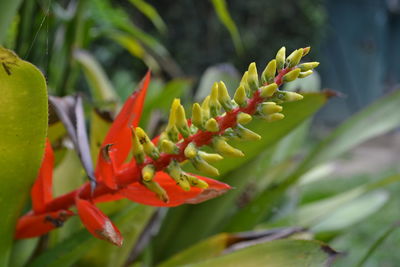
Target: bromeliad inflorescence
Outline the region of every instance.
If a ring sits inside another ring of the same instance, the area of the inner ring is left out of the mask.
[[[47,142],[45,156],[38,177],[31,191],[32,203],[32,210],[20,218],[17,227],[16,238],[27,238],[42,235],[61,225],[71,216],[76,214],[69,209],[75,205],[82,222],[93,235],[117,245],[122,245],[122,236],[109,218],[96,207],[95,203],[127,198],[135,202],[155,206],[176,206],[187,203],[196,204],[215,197],[224,193],[230,189],[229,185],[209,178],[186,172],[181,168],[181,163],[188,161],[200,172],[207,175],[218,176],[218,169],[212,166],[213,162],[221,160],[225,157],[243,157],[244,153],[228,144],[228,140],[235,139],[246,141],[255,141],[261,138],[258,134],[244,127],[254,116],[258,116],[270,123],[284,118],[281,103],[300,100],[304,97],[298,93],[279,90],[281,85],[299,78],[304,78],[312,73],[312,69],[318,66],[318,62],[300,63],[301,59],[310,51],[309,47],[297,49],[287,57],[284,46],[278,52],[275,59],[271,60],[259,77],[255,62],[250,64],[241,81],[232,100],[225,85],[221,80],[212,86],[210,95],[206,97],[202,103],[194,103],[192,107],[191,118],[187,119],[186,112],[179,99],[173,101],[166,130],[152,141],[144,130],[138,127],[151,74],[146,74],[139,89],[130,96],[117,116],[101,146],[95,172],[96,186],[87,183],[73,192],[54,198],[51,190],[52,184],[52,171],[54,158],[50,142]],[[203,146],[210,146],[216,153],[207,153],[201,150]],[[127,161],[131,152],[132,159]]]

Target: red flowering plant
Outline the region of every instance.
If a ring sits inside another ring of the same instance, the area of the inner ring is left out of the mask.
[[[280,103],[301,100],[303,95],[292,92],[283,91],[278,88],[283,84],[310,75],[318,63],[312,62],[299,64],[302,57],[308,54],[310,47],[297,49],[286,58],[284,47],[279,50],[275,59],[270,61],[259,78],[255,63],[251,63],[244,74],[232,100],[223,81],[214,84],[210,95],[206,97],[202,103],[193,103],[191,118],[187,120],[185,110],[179,99],[175,99],[172,104],[166,128],[159,136],[151,140],[142,128],[138,127],[150,79],[150,73],[146,74],[139,87],[126,101],[113,123],[102,143],[97,159],[97,164],[94,171],[90,164],[91,160],[79,149],[87,145],[86,134],[82,127],[78,127],[75,133],[69,133],[85,168],[90,181],[69,193],[54,198],[52,191],[52,173],[54,158],[50,142],[47,141],[44,159],[37,179],[31,191],[32,209],[19,219],[16,232],[16,239],[40,236],[60,226],[70,217],[76,215],[70,208],[76,206],[77,214],[88,231],[96,237],[121,246],[123,239],[118,229],[104,213],[97,207],[95,203],[112,201],[123,198],[142,204],[163,207],[171,207],[186,204],[196,204],[221,195],[231,189],[229,185],[210,178],[187,172],[181,169],[181,164],[189,160],[196,169],[206,175],[217,176],[219,171],[209,163],[221,160],[223,156],[238,157],[245,156],[241,151],[229,145],[227,141],[232,140],[255,141],[260,139],[259,135],[243,126],[251,121],[253,116],[259,116],[270,122],[284,119]],[[82,116],[77,116],[72,119],[61,112],[59,116],[65,124],[85,125]],[[81,99],[77,98],[74,110],[82,114]],[[207,153],[201,150],[202,146],[210,146],[216,153]],[[63,104],[53,99],[53,105]]]

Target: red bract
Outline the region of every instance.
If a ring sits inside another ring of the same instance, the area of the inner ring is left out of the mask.
[[[15,239],[29,238],[39,236],[45,234],[54,229],[62,226],[65,221],[70,217],[74,215],[73,211],[65,210],[60,210],[58,211],[39,214],[36,214],[33,212],[28,213],[20,218],[17,224]]]
[[[166,192],[169,197],[169,201],[166,203],[159,199],[156,194],[150,191],[143,185],[139,182],[135,182],[120,190],[119,193],[132,201],[147,205],[171,207],[189,203],[194,204],[200,203],[220,195],[231,189],[229,185],[212,179],[192,174],[190,174],[201,180],[206,182],[210,187],[203,189],[195,187],[191,187],[189,191],[185,191],[175,184],[177,183],[167,174],[163,172],[157,172],[154,178],[154,181],[159,183]]]
[[[52,178],[53,172],[54,156],[52,148],[50,143],[48,139],[46,139],[46,143],[45,152],[41,167],[39,171],[38,177],[35,182],[31,190],[32,206],[34,211],[38,213],[45,211],[46,203],[50,202],[53,198],[52,189]]]
[[[122,246],[123,239],[119,231],[107,216],[102,213],[92,202],[77,197],[76,201],[76,205],[80,219],[89,232],[96,237],[107,241],[113,244],[118,246]]]

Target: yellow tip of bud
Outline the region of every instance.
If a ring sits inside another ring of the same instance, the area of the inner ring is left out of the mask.
[[[184,155],[188,158],[191,159],[196,157],[198,152],[198,151],[194,143],[189,143],[185,149],[184,151]]]
[[[198,152],[198,153],[200,157],[206,161],[206,162],[211,163],[219,161],[223,159],[224,158],[220,155],[215,153],[208,153],[201,151]]]
[[[152,180],[155,174],[155,167],[153,165],[149,164],[145,166],[144,166],[142,170],[142,177],[144,181],[148,181]]]
[[[161,142],[160,148],[162,152],[170,154],[177,154],[179,151],[178,147],[174,143],[169,140],[163,139]]]
[[[302,54],[303,57],[307,55],[310,51],[311,47],[309,46],[304,48],[303,49],[303,56]]]
[[[180,105],[176,108],[175,113],[175,120],[176,126],[178,130],[182,135],[185,139],[186,138],[190,135],[190,131],[188,126],[185,112],[184,107],[181,105]]]
[[[231,110],[232,108],[231,98],[228,91],[226,86],[224,82],[222,81],[221,80],[218,84],[218,99],[223,108],[227,111]]]
[[[168,123],[167,130],[172,127],[175,126],[176,109],[180,106],[180,99],[176,98],[175,98],[172,103],[170,110],[169,119]]]
[[[237,123],[244,125],[249,123],[250,121],[251,123],[252,117],[252,116],[246,113],[242,112],[240,112],[237,116]]]
[[[213,132],[217,132],[219,131],[219,127],[218,123],[214,118],[210,118],[209,121],[208,119],[205,125],[205,129],[208,131]]]
[[[201,106],[202,110],[202,114],[203,120],[205,120],[209,118],[210,116],[210,105],[209,107],[210,96],[207,96],[203,101]]]
[[[201,157],[197,157],[191,160],[193,166],[198,170],[202,172],[207,175],[214,176],[218,176],[219,174],[219,170],[209,164]]]
[[[215,137],[213,141],[213,146],[216,151],[221,154],[227,156],[238,157],[242,157],[244,156],[243,152],[231,146],[226,142],[224,138],[219,137]]]
[[[301,72],[300,73],[298,78],[305,78],[311,75],[313,72],[312,70],[307,70],[309,71]]]
[[[261,136],[254,132],[240,125],[238,125],[235,130],[235,131],[240,139],[240,140],[247,141],[257,141],[261,139]]]
[[[271,114],[264,117],[265,120],[269,122],[273,122],[281,120],[285,117],[284,116],[282,113],[273,113],[275,114]]]
[[[239,86],[242,86],[245,90],[246,94],[250,92],[250,88],[248,82],[248,71],[246,71],[243,75],[241,80]]]
[[[215,82],[212,87],[210,96],[209,101],[209,103],[210,113],[212,117],[219,115],[220,107],[220,105],[218,99],[218,84],[219,83]]]
[[[266,86],[261,87],[260,92],[261,97],[266,98],[266,97],[270,97],[276,92],[278,87],[276,83],[273,83]]]
[[[143,183],[145,187],[157,195],[158,198],[165,203],[169,203],[169,199],[168,195],[164,189],[156,182],[152,180],[150,181],[144,181]]]
[[[272,114],[275,113],[281,112],[283,108],[281,107],[283,106],[278,105],[274,102],[263,102],[261,106],[261,112],[266,115]]]
[[[293,92],[286,92],[285,101],[290,102],[302,100],[304,97],[300,94]]]
[[[144,130],[141,128],[140,127],[136,127],[135,131],[136,133],[136,135],[140,143],[143,147],[144,152],[149,156],[154,159],[158,159],[159,155],[159,151],[158,150],[148,137]]]
[[[190,185],[188,179],[187,181],[187,176],[181,169],[179,165],[176,161],[172,161],[168,166],[166,170],[168,173],[176,182],[184,191],[189,191],[190,189]]]
[[[282,79],[283,82],[289,82],[293,81],[297,79],[300,73],[300,68],[296,68],[294,69],[283,76]]]
[[[201,106],[197,103],[194,103],[192,107],[192,122],[197,128],[202,129],[203,127],[203,122],[204,124],[202,110]]]
[[[131,126],[132,142],[132,149],[133,155],[135,158],[136,162],[140,164],[144,162],[145,155],[144,152],[142,144],[141,144],[134,128],[132,127]]]
[[[292,68],[293,67],[297,65],[300,61],[302,57],[303,53],[303,48],[301,48],[294,51],[288,56],[286,60],[288,67]]]
[[[240,86],[239,86],[235,93],[234,97],[234,101],[241,107],[246,106],[247,102],[246,90],[242,85]]]
[[[308,62],[306,63],[300,64],[298,67],[300,68],[301,72],[305,72],[309,70],[311,70],[319,66],[320,63],[318,62]]]
[[[276,59],[277,69],[278,71],[282,69],[283,69],[285,61],[286,55],[286,49],[287,48],[283,47],[279,49],[276,55]]]
[[[270,83],[274,82],[275,74],[276,74],[276,70],[277,66],[276,59],[273,59],[268,63],[261,76],[262,82],[263,83]]]
[[[191,175],[187,175],[188,180],[191,186],[193,186],[203,189],[207,189],[209,187],[208,183],[202,180],[198,179],[198,178]]]
[[[258,78],[258,74],[256,64],[257,63],[253,62],[249,65],[248,71],[247,82],[251,90],[254,91],[258,90],[259,82]]]

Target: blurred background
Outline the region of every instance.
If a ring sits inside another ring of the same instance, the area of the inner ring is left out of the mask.
[[[400,0],[262,0],[201,1],[105,0],[16,0],[0,2],[0,43],[16,52],[20,57],[33,63],[45,73],[51,95],[62,96],[82,91],[94,106],[104,109],[127,97],[149,68],[153,74],[152,87],[169,88],[179,91],[186,104],[201,99],[207,94],[212,82],[221,79],[225,81],[232,93],[249,63],[255,61],[261,70],[281,46],[286,46],[288,52],[300,47],[312,46],[308,60],[322,62],[315,74],[291,86],[291,90],[319,91],[325,89],[337,91],[339,95],[331,99],[315,116],[309,136],[299,151],[300,158],[313,145],[327,136],[334,128],[384,95],[400,89]],[[335,194],[343,191],[351,185],[358,185],[398,171],[400,163],[400,134],[394,125],[388,132],[356,146],[331,162],[328,187],[322,182],[301,188],[305,192],[325,192],[328,196],[329,186],[336,187]],[[347,252],[347,257],[342,257],[337,266],[351,266],[365,253],[365,249],[384,232],[386,228],[399,218],[400,202],[400,190],[397,185],[389,188],[391,201],[386,200],[358,224],[349,224],[342,235],[323,236],[335,249]],[[395,232],[383,243],[367,266],[398,266],[400,259],[396,249],[400,240],[400,233]],[[149,107],[145,120],[154,129],[166,119],[155,107]],[[367,119],[363,127],[367,128],[385,118],[371,116],[371,121]],[[353,138],[357,139],[360,132],[352,132]],[[156,93],[150,94],[150,99],[156,99]],[[16,11],[2,13],[1,9]],[[400,108],[395,111],[400,118]],[[307,203],[307,198],[299,201]]]

